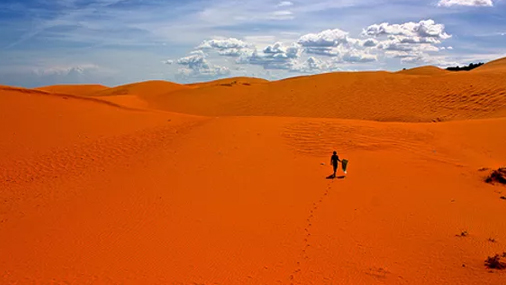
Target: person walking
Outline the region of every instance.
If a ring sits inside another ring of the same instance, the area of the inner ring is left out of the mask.
[[[341,161],[338,156],[336,151],[334,151],[332,156],[331,157],[331,163],[333,167],[334,172],[333,173],[333,177],[336,177],[336,173],[338,168],[338,162],[342,162]]]

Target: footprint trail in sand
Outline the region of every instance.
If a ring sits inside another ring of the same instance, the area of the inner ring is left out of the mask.
[[[300,256],[296,264],[296,269],[290,276],[290,284],[293,285],[297,277],[297,275],[302,273],[302,268],[304,263],[309,261],[310,257],[308,253],[308,250],[311,246],[312,231],[311,231],[314,221],[321,206],[325,201],[330,192],[332,183],[334,183],[333,179],[332,182],[329,182],[325,191],[321,197],[315,202],[311,205],[311,209],[308,216],[306,220],[306,225],[304,229],[304,244],[303,248],[300,253]]]

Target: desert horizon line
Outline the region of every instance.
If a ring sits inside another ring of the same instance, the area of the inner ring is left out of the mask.
[[[110,88],[114,88],[138,83],[162,81],[185,86],[198,85],[198,84],[218,82],[223,80],[244,79],[251,79],[262,80],[268,82],[277,82],[281,81],[315,76],[328,74],[351,73],[367,73],[376,72],[397,73],[405,71],[411,71],[426,68],[435,68],[442,71],[456,72],[463,71],[471,71],[466,69],[456,70],[451,70],[454,66],[443,68],[436,65],[421,65],[410,68],[403,68],[399,70],[392,71],[380,69],[362,70],[332,71],[303,75],[296,75],[279,79],[271,80],[266,78],[253,76],[240,76],[224,77],[210,80],[196,81],[189,83],[180,83],[176,81],[161,79],[150,79],[139,81],[135,81],[117,85],[109,85],[97,83],[68,83],[45,85],[37,86],[32,88],[28,87],[12,85],[5,85],[3,86],[9,86],[30,89],[34,89],[55,86],[66,86],[71,85],[82,86],[91,85],[102,86]],[[461,67],[466,67],[478,64],[478,65],[470,70],[498,61],[505,60],[506,56],[485,62],[477,62],[477,63],[471,62],[467,65]],[[0,85],[3,85],[1,82]]]

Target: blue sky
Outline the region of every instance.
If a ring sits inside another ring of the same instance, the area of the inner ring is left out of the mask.
[[[112,86],[139,81],[160,79],[184,83],[203,81],[232,76],[254,76],[272,80],[301,75],[334,71],[395,70],[422,65],[446,66],[494,59],[506,56],[506,0],[437,0],[433,1],[397,0],[284,0],[190,0],[186,1],[162,0],[2,0],[0,6],[0,84],[31,87],[55,84],[96,83]]]

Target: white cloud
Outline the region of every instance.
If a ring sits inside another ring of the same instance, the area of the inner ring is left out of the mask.
[[[197,51],[193,51],[189,56],[181,58],[177,61],[178,64],[183,65],[188,65],[189,67],[196,66],[203,64],[207,61],[205,59],[207,55],[202,51],[198,50]]]
[[[279,3],[278,6],[279,7],[285,7],[292,6],[293,4],[292,2],[288,1],[283,1]]]
[[[244,53],[248,49],[252,47],[252,46],[243,41],[236,38],[230,38],[226,39],[216,39],[206,40],[199,45],[196,49],[205,50],[217,50],[219,55],[224,56],[237,57]]]
[[[282,43],[277,42],[275,44],[267,46],[263,51],[264,54],[279,55],[281,55],[286,58],[295,58],[299,57],[300,53],[299,55],[300,50],[298,46],[294,45],[289,47],[285,47]]]
[[[181,58],[176,62],[180,65],[188,66],[185,68],[180,68],[177,75],[181,78],[214,78],[222,76],[230,75],[230,70],[226,67],[219,66],[210,64],[207,60],[207,54],[200,50],[197,50],[192,52],[189,56]]]
[[[399,58],[401,61],[401,63],[408,64],[414,64],[421,65],[419,64],[429,65],[433,65],[441,67],[445,67],[459,65],[457,61],[450,59],[444,56],[432,55],[427,54],[423,52],[415,51],[416,52],[411,52],[387,51],[386,53],[388,57]]]
[[[47,75],[76,75],[83,74],[89,71],[98,69],[99,67],[97,65],[93,64],[78,64],[80,65],[66,66],[54,66],[42,68],[34,69],[33,72],[38,75],[42,76]]]
[[[227,39],[218,39],[206,40],[201,43],[202,44],[197,47],[199,49],[217,49],[222,50],[234,48],[236,49],[240,49],[248,47],[248,44],[245,42],[236,38],[229,38]]]
[[[304,49],[307,54],[335,57],[338,62],[348,62],[353,63],[377,61],[377,56],[366,52],[367,49],[378,45],[379,41],[372,38],[366,40],[362,40],[349,37],[349,33],[338,29],[326,30],[316,34],[308,34],[301,37],[298,42]]]
[[[228,49],[220,50],[219,53],[218,51],[219,55],[224,56],[236,57],[240,56],[243,52],[243,50],[238,48],[232,48]]]
[[[24,83],[30,82],[30,87],[35,87],[48,85],[67,84],[80,84],[92,82],[97,83],[99,78],[110,74],[109,70],[90,63],[81,63],[83,64],[65,65],[52,65],[42,66],[35,68],[20,69],[15,71],[12,71],[6,74],[0,70],[0,78],[14,82],[12,85],[17,85],[21,86]]]
[[[349,33],[343,31],[339,29],[335,29],[331,30],[329,29],[316,34],[313,33],[302,36],[298,41],[299,44],[305,47],[333,47],[343,43],[347,43],[348,42],[347,38]]]
[[[274,70],[308,73],[312,73],[339,70],[338,65],[361,65],[376,61],[380,58],[398,58],[402,63],[429,62],[432,54],[441,50],[437,45],[452,36],[445,32],[444,25],[436,23],[432,20],[423,20],[417,23],[411,22],[399,24],[384,23],[372,25],[364,29],[361,35],[366,38],[361,39],[351,37],[349,33],[340,29],[330,29],[319,32],[302,35],[298,39],[272,43],[273,36],[251,36],[245,39],[229,38],[218,38],[203,41],[189,56],[178,59],[177,64],[187,66],[179,71],[181,75],[194,77],[203,75],[210,76],[218,76],[231,73],[230,68],[212,65],[206,60],[210,56],[219,56],[236,57],[235,63],[229,62],[231,70],[236,71],[234,63],[245,66],[249,69],[256,65],[267,71]]]
[[[443,24],[436,24],[434,20],[428,19],[430,20],[423,20],[417,23],[413,22],[409,22],[401,24],[392,24],[387,23],[375,24],[368,27],[363,30],[362,34],[368,36],[380,37],[381,36],[401,36],[407,39],[414,38],[427,39],[425,38],[443,39],[447,39],[452,37],[444,31],[445,27]]]
[[[376,55],[368,54],[357,50],[353,50],[346,53],[342,56],[342,60],[346,62],[358,63],[371,62],[378,60]]]
[[[197,68],[182,68],[178,69],[177,77],[182,78],[184,77],[188,78],[192,78],[196,79],[200,78],[205,79],[210,79],[229,75],[231,73],[230,72],[229,68],[220,66],[206,66],[208,67],[201,68],[195,69]]]
[[[493,5],[493,1],[491,0],[440,0],[438,4],[438,6],[450,7],[451,6],[481,6],[492,7]]]
[[[386,54],[389,57],[402,59],[401,60],[402,63],[411,63],[419,61],[423,61],[426,56],[426,55],[422,54],[424,53],[418,52],[394,51],[387,51]]]
[[[264,69],[291,69],[294,64],[296,64],[296,60],[300,55],[301,49],[296,45],[288,46],[284,46],[283,44],[278,42],[265,48],[260,52],[256,49],[250,52],[244,54],[237,62],[241,64],[247,64],[260,65],[264,67]]]
[[[379,42],[377,40],[370,38],[372,39],[368,39],[362,42],[362,45],[365,47],[372,47],[377,46]]]
[[[451,46],[447,46],[449,47],[440,47],[440,50],[453,50],[453,47]]]
[[[393,39],[395,40],[391,40],[381,41],[377,46],[377,48],[380,49],[394,51],[437,51],[440,49],[439,48],[431,44],[426,43],[406,42],[400,41],[397,39]]]
[[[172,65],[174,62],[174,60],[169,60],[171,59],[163,61],[161,62],[168,65]]]
[[[292,12],[284,10],[285,11],[276,11],[270,14],[270,15],[269,19],[274,20],[290,20],[295,18]]]
[[[198,47],[217,51],[218,55],[225,56],[238,57],[235,63],[242,64],[260,65],[265,69],[289,69],[294,64],[294,60],[298,58],[301,53],[301,49],[299,45],[293,44],[290,46],[286,46],[282,43],[278,42],[268,45],[263,49],[259,49],[256,45],[247,43],[243,41],[235,39],[231,42],[239,44],[230,44],[230,41],[226,41],[208,40]],[[188,57],[180,59],[181,64],[195,61],[200,63],[200,59],[205,59],[206,55],[202,50],[198,50]],[[233,46],[237,48],[229,48]]]
[[[436,45],[451,37],[445,30],[444,24],[437,24],[434,20],[423,20],[417,23],[413,22],[409,22],[400,24],[394,24],[384,23],[371,25],[363,30],[362,36],[371,36],[380,39],[375,48],[376,49],[386,51],[385,55],[400,58],[402,62],[424,62],[428,52],[437,52],[441,49]]]
[[[339,29],[335,29],[331,30],[329,29],[316,34],[314,33],[307,34],[300,37],[297,43],[304,47],[306,53],[310,54],[330,56],[339,56],[339,51],[336,47],[350,42],[350,39],[348,37],[348,32],[343,31]]]
[[[304,50],[306,53],[315,55],[328,56],[338,56],[339,54],[339,49],[338,49],[334,47],[306,47]]]
[[[421,63],[425,63],[427,60],[425,56],[421,55],[410,55],[412,56],[408,56],[401,58],[401,62],[404,63],[410,63],[414,64]]]
[[[308,59],[301,63],[297,63],[292,66],[290,70],[290,71],[294,72],[309,73],[316,73],[334,70],[336,70],[336,69],[335,65],[331,62],[327,61],[324,61],[315,57],[309,57]]]

